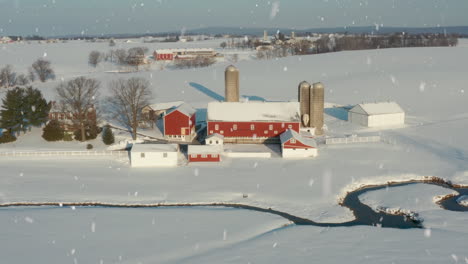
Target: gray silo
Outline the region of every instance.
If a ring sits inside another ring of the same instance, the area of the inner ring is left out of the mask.
[[[304,127],[309,127],[310,123],[310,119],[311,93],[311,86],[308,82],[304,81],[299,84],[298,89],[298,100],[300,104],[300,110],[301,120]],[[304,119],[305,115],[307,115],[306,118],[305,117]]]
[[[311,94],[310,118],[311,126],[315,128],[315,134],[318,135],[323,135],[324,115],[324,88],[323,84],[319,82],[320,83],[314,83],[313,86]]]
[[[228,102],[239,102],[239,71],[235,66],[231,65],[226,68],[225,73],[225,101]]]

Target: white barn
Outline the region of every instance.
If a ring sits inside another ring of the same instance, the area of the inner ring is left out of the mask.
[[[355,124],[367,127],[379,127],[390,126],[403,125],[405,122],[405,113],[401,107],[397,103],[393,102],[381,102],[377,103],[371,103],[359,104],[350,109],[348,113],[348,121]]]
[[[134,144],[132,148],[130,156],[131,162],[131,167],[170,167],[177,166],[178,162],[179,146],[176,144]]]
[[[303,136],[291,129],[289,129],[280,135],[282,154],[282,158],[299,158],[316,157],[318,154],[317,144],[315,139]]]
[[[223,145],[224,143],[224,136],[220,134],[216,133],[209,135],[205,138],[205,144],[208,145]]]

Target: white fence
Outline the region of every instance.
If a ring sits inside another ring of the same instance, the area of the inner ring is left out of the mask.
[[[83,157],[102,156],[125,157],[129,156],[127,151],[37,151],[23,152],[19,152],[13,151],[15,152],[0,152],[0,157]]]
[[[325,143],[328,144],[343,144],[360,143],[379,142],[381,141],[381,137],[379,136],[360,137],[356,136],[351,136],[353,137],[335,138],[327,138]]]

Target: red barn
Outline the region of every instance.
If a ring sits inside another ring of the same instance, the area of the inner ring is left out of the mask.
[[[299,132],[301,122],[300,117],[299,102],[212,102],[208,104],[207,123],[207,136],[216,133],[223,135],[225,143],[279,143],[279,136],[289,129]]]
[[[187,104],[184,103],[178,107],[170,109],[163,117],[163,132],[166,139],[173,140],[190,141],[194,138],[196,134],[195,130],[196,116],[196,110]]]
[[[154,51],[153,55],[154,59],[159,61],[161,60],[166,61],[170,61],[174,60],[174,56],[175,56],[173,51],[171,50],[156,50],[158,51]]]
[[[282,156],[285,158],[295,158],[314,157],[318,155],[317,146],[316,141],[312,138],[303,136],[293,130],[289,129],[280,136],[282,151]]]
[[[220,162],[221,160],[220,156],[222,152],[222,147],[220,146],[206,145],[189,145],[188,148],[188,158],[189,162]]]

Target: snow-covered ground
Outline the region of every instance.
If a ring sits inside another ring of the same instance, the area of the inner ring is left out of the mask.
[[[297,85],[303,80],[311,82],[320,81],[325,84],[327,105],[334,104],[344,105],[384,100],[397,101],[407,113],[407,126],[378,130],[359,127],[348,123],[335,111],[327,110],[326,123],[329,135],[336,136],[347,134],[380,134],[385,142],[377,143],[327,146],[320,144],[319,157],[310,160],[254,159],[226,159],[219,165],[190,165],[174,169],[131,169],[126,162],[103,158],[79,160],[66,158],[43,159],[1,158],[0,163],[0,202],[67,202],[92,201],[126,203],[138,203],[233,202],[268,207],[321,222],[339,222],[353,218],[351,212],[337,205],[339,198],[347,191],[364,184],[381,184],[392,181],[432,176],[448,179],[455,183],[468,184],[468,140],[465,133],[468,123],[468,74],[468,41],[461,40],[460,46],[452,48],[412,48],[345,52],[308,56],[299,56],[267,61],[243,60],[236,64],[241,74],[241,95],[261,97],[273,101],[288,101],[297,97]],[[193,254],[186,262],[270,263],[274,262],[377,263],[464,263],[466,256],[467,214],[443,211],[431,202],[434,196],[448,194],[446,189],[431,186],[416,185],[390,189],[391,195],[381,191],[366,194],[365,201],[374,206],[396,207],[420,212],[430,230],[392,230],[369,227],[335,228],[290,227],[227,246],[218,243],[217,249],[201,254]],[[110,66],[105,64],[93,70],[86,63],[89,50],[108,50],[107,44],[70,42],[65,44],[2,46],[0,50],[1,63],[14,65],[18,71],[26,71],[26,66],[39,56],[47,55],[55,65],[58,79],[44,84],[36,84],[50,100],[54,98],[53,87],[61,80],[84,74],[101,80],[103,85],[102,96],[107,95],[107,82],[114,78],[133,76],[141,76],[151,79],[155,102],[183,100],[203,109],[215,93],[223,97],[225,61],[204,69],[178,70],[154,68],[148,71],[123,75],[104,73]],[[19,138],[18,142],[0,145],[1,151],[48,147],[37,141],[41,133],[30,133]],[[120,238],[113,233],[106,235],[112,243],[126,243]],[[220,44],[208,41],[190,44],[216,48]],[[139,216],[132,215],[128,225],[138,226]],[[246,230],[262,219],[242,222]],[[12,227],[9,237],[15,237],[22,229]],[[214,92],[206,94],[195,88],[200,85]],[[184,232],[174,229],[171,235],[183,238]],[[194,212],[194,218],[206,214],[205,210]],[[138,258],[132,258],[128,263],[138,263]],[[13,215],[11,209],[6,209],[6,215]],[[169,237],[169,244],[173,245],[175,238]],[[58,218],[61,213],[57,212],[51,215]],[[75,142],[79,150],[85,147]],[[30,215],[33,209],[23,209]],[[116,210],[124,215],[126,209]],[[207,220],[210,225],[218,221]],[[39,240],[37,233],[32,236]],[[78,237],[69,240],[77,241]]]

